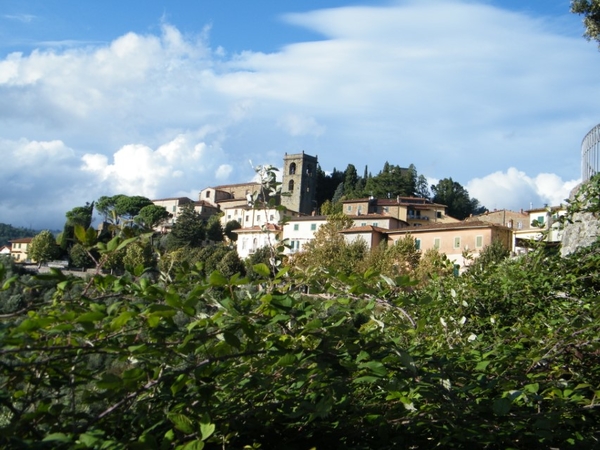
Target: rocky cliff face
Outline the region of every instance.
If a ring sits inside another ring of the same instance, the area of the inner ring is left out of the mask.
[[[573,223],[566,223],[563,234],[561,248],[561,255],[566,256],[575,252],[579,249],[587,247],[594,243],[600,235],[600,217],[590,212],[579,212],[574,214],[572,219]],[[582,187],[581,183],[571,191],[569,199],[574,200]]]

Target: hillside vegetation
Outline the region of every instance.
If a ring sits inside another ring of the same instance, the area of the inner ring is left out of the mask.
[[[353,449],[508,448],[598,448],[600,432],[597,410],[600,381],[600,327],[598,293],[600,286],[600,247],[596,245],[564,259],[541,248],[517,259],[508,259],[491,247],[460,277],[442,269],[446,261],[433,258],[427,272],[387,272],[374,266],[363,270],[337,270],[328,265],[293,266],[283,259],[277,246],[267,251],[248,277],[206,268],[202,259],[194,265],[184,261],[167,271],[147,272],[141,264],[118,277],[99,273],[87,279],[67,277],[58,271],[36,277],[16,273],[10,263],[2,267],[2,301],[13,299],[2,312],[0,332],[0,444],[1,448],[156,449],[274,449],[349,448]],[[73,230],[83,248],[96,253],[98,268],[118,252],[135,247],[141,238],[116,235],[107,243],[95,241],[95,233],[76,225]]]

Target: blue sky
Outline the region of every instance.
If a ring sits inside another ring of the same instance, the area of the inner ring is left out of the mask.
[[[199,191],[207,186],[247,181],[254,175],[249,162],[280,165],[283,154],[304,151],[318,156],[323,170],[344,169],[348,162],[376,173],[386,161],[403,166],[413,165],[432,182],[448,176],[461,183],[488,208],[524,209],[562,201],[580,177],[579,145],[586,132],[599,122],[600,56],[596,45],[583,39],[581,18],[569,13],[569,1],[400,0],[391,2],[326,0],[252,1],[144,1],[62,2],[4,0],[0,5],[0,151],[3,156],[0,222],[23,226],[62,228],[65,211],[105,195],[120,193],[158,198],[183,195],[196,199]]]

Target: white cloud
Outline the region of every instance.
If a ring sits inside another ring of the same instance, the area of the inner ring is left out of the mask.
[[[233,170],[232,166],[228,164],[224,164],[219,166],[216,172],[215,176],[217,180],[225,180],[229,177]]]
[[[595,46],[578,37],[564,35],[565,23],[507,11],[477,1],[445,1],[401,1],[384,6],[334,8],[286,16],[289,23],[322,34],[322,40],[295,43],[272,53],[246,52],[232,56],[218,46],[213,50],[208,44],[209,27],[200,28],[197,35],[182,34],[176,26],[162,22],[159,34],[126,33],[105,44],[97,43],[13,53],[0,59],[0,145],[6,158],[2,169],[10,187],[0,193],[2,220],[10,222],[11,207],[20,202],[36,207],[72,208],[103,195],[120,193],[166,197],[185,192],[194,192],[215,183],[248,181],[254,175],[247,160],[279,166],[284,152],[317,154],[323,169],[343,168],[349,163],[377,172],[386,161],[406,167],[412,163],[432,179],[473,180],[465,187],[488,208],[528,208],[530,204],[557,203],[568,194],[565,190],[579,174],[579,144],[583,136],[598,120],[597,100],[600,96],[600,61]],[[44,196],[64,199],[51,205]]]
[[[318,124],[314,117],[308,117],[297,114],[289,114],[279,120],[278,125],[285,130],[292,136],[312,135],[317,137],[321,135],[325,132],[325,127]]]
[[[553,206],[564,204],[571,191],[581,180],[570,180],[566,181],[554,174],[542,173],[532,177],[512,167],[505,172],[498,171],[480,178],[473,179],[467,183],[466,187],[471,197],[477,198],[481,204],[490,209],[509,209],[517,211],[521,209],[527,209],[539,207],[546,205]]]

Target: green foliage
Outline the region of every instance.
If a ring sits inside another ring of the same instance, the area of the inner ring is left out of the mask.
[[[28,248],[28,258],[36,262],[40,265],[50,261],[54,260],[60,256],[60,249],[53,234],[48,230],[44,230],[33,238]]]
[[[173,226],[172,230],[169,236],[169,248],[172,249],[184,247],[201,247],[206,237],[206,226],[199,213],[195,211],[192,205],[185,205],[182,209],[177,221]]]
[[[362,258],[366,253],[366,248],[365,243],[347,244],[344,238],[338,231],[352,227],[352,220],[344,214],[334,214],[327,217],[327,223],[320,227],[316,232],[313,239],[304,246],[302,252],[294,256],[293,265],[304,270],[312,268],[316,268],[327,269],[334,272],[341,271],[345,273],[349,273],[356,269]]]
[[[148,231],[152,230],[168,219],[172,217],[172,214],[167,211],[163,206],[153,205],[155,204],[150,204],[141,208],[136,216],[134,220],[143,230]]]
[[[226,223],[224,231],[225,237],[226,235],[228,239],[233,242],[237,241],[238,237],[238,234],[233,231],[240,229],[242,227],[240,223],[236,220],[231,220]]]
[[[9,241],[15,239],[29,237],[33,237],[36,233],[34,230],[20,227],[14,227],[11,225],[3,223],[0,223],[0,247],[5,245],[9,245]]]
[[[219,242],[223,241],[224,231],[220,221],[222,214],[218,214],[210,217],[206,225],[206,238],[213,242]]]
[[[510,255],[510,251],[499,241],[495,241],[484,248],[471,264],[467,270],[471,273],[481,273],[491,268],[491,266],[501,263],[504,260]]]
[[[90,255],[87,249],[81,243],[77,243],[70,248],[69,255],[70,265],[76,268],[86,269],[91,268],[95,266],[95,261]]]
[[[447,214],[458,219],[462,220],[472,214],[475,215],[482,213],[486,208],[481,206],[478,200],[470,197],[468,192],[463,186],[449,178],[446,178],[439,181],[437,185],[432,185],[431,188],[433,195],[432,202],[442,204],[447,206]]]
[[[588,40],[595,40],[600,42],[600,2],[597,0],[571,0],[571,12],[585,16],[584,17],[585,32],[584,35]]]
[[[24,312],[4,318],[0,333],[0,380],[4,394],[0,406],[0,445],[4,448],[259,448],[354,448],[358,449],[429,448],[596,448],[599,430],[594,411],[600,377],[598,303],[600,252],[595,248],[565,259],[534,252],[520,259],[506,260],[477,275],[434,279],[422,289],[411,291],[405,278],[382,277],[373,272],[333,276],[322,273],[312,280],[282,271],[273,279],[257,265],[257,279],[253,282],[215,272],[206,277],[193,266],[176,272],[170,280],[153,283],[145,278],[97,276],[88,282],[56,273],[44,279],[56,286],[56,294]],[[3,269],[0,273],[8,290],[22,281]]]
[[[415,195],[416,187],[417,175],[415,167],[412,165],[408,168],[403,168],[397,165],[390,164],[386,162],[382,170],[377,175],[370,178],[366,184],[365,190],[368,194],[378,198],[394,198],[397,196],[410,196]]]

